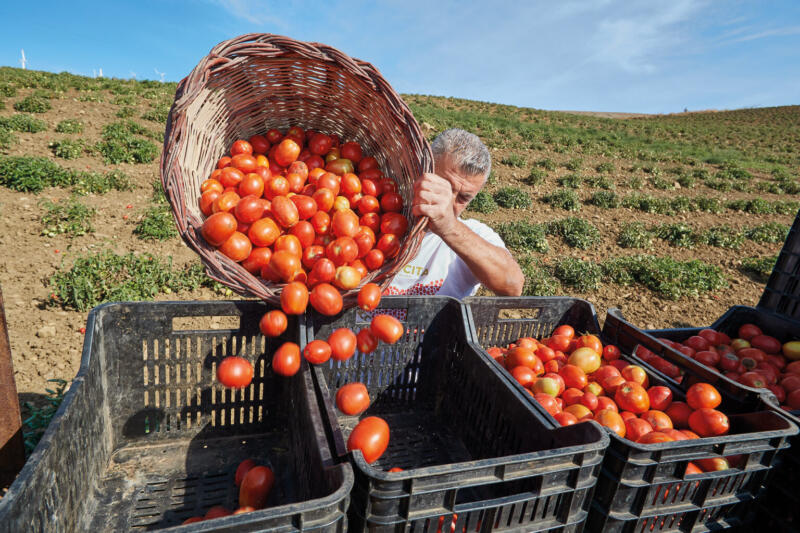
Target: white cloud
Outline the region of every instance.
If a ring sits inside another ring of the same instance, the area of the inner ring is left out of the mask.
[[[796,35],[800,34],[800,26],[792,26],[790,27],[778,28],[754,33],[747,35],[728,41],[730,43],[743,42],[770,37],[776,37]]]

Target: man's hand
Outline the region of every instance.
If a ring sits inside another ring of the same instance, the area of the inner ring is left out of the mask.
[[[414,215],[429,217],[429,229],[440,236],[454,228],[456,221],[454,210],[454,195],[451,183],[438,175],[431,173],[426,173],[414,182],[414,193],[412,211]]]

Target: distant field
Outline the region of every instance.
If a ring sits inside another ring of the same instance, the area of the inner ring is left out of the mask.
[[[466,214],[489,224],[502,234],[527,273],[526,294],[576,295],[591,300],[602,317],[607,307],[619,307],[634,324],[655,327],[709,323],[733,304],[756,304],[771,264],[800,205],[800,106],[615,119],[587,114],[542,111],[447,98],[404,95],[429,138],[447,127],[460,127],[477,133],[492,150],[494,169],[485,189]],[[202,299],[231,297],[231,292],[205,278],[196,256],[178,239],[158,182],[158,163],[166,118],[176,84],[100,79],[0,67],[0,278],[5,298],[18,388],[25,399],[40,403],[49,379],[71,379],[78,370],[87,310],[107,299]]]

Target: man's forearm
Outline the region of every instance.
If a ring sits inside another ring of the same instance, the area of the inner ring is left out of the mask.
[[[471,230],[467,225],[457,219],[451,228],[438,234],[443,241],[463,260],[470,270],[482,284],[492,291],[499,295],[508,296],[519,296],[522,292],[524,277],[520,268],[509,252],[505,249],[491,244]]]

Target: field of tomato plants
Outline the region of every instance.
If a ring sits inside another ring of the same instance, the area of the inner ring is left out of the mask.
[[[412,95],[404,97],[430,139],[447,127],[460,127],[477,133],[491,149],[494,170],[484,191],[465,214],[488,223],[503,236],[526,272],[526,295],[572,295],[587,298],[600,310],[618,306],[633,323],[650,328],[708,324],[734,304],[754,305],[800,203],[800,147],[800,106],[620,119],[543,111],[446,98]],[[55,380],[70,380],[78,370],[87,310],[105,301],[232,298],[231,291],[207,279],[196,256],[178,237],[158,179],[158,159],[175,84],[91,78],[2,67],[0,75],[0,271],[18,388],[27,407],[22,415],[34,417],[28,427],[31,443],[45,424],[60,386]]]

